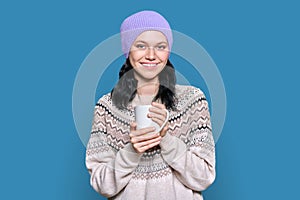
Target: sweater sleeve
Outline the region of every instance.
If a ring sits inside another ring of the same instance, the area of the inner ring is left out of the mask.
[[[105,120],[105,114],[106,112],[104,107],[98,104],[97,104],[95,108],[92,129],[90,138],[87,146],[86,155],[86,166],[91,176],[90,179],[90,183],[95,190],[99,193],[106,197],[112,197],[118,194],[128,183],[131,179],[132,173],[137,166],[141,155],[137,154],[134,150],[131,143],[126,144],[123,148],[117,151],[109,145],[107,129],[107,126],[113,126],[111,121],[109,122]]]
[[[210,116],[207,102],[202,92],[201,92],[194,101],[189,106],[188,116],[185,116],[186,119],[182,119],[181,124],[187,123],[189,124],[188,133],[180,133],[187,135],[187,140],[183,141],[177,137],[167,133],[163,138],[160,144],[162,156],[163,158],[174,171],[173,171],[178,180],[187,187],[195,191],[203,191],[210,185],[211,185],[215,178],[215,154],[214,143],[211,128]]]

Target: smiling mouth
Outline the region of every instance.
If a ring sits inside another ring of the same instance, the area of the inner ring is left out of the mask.
[[[147,67],[155,67],[159,64],[155,63],[141,63],[142,66]]]

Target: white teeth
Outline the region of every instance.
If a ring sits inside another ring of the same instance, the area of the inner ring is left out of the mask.
[[[155,64],[142,64],[143,66],[148,67],[155,67],[157,65]]]

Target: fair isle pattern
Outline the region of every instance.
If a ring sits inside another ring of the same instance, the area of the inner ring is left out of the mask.
[[[214,143],[211,132],[211,124],[207,101],[201,90],[191,86],[182,86],[176,85],[176,97],[177,99],[175,111],[170,111],[169,128],[168,133],[182,140],[186,145],[188,150],[195,148],[199,148],[204,157],[214,152]],[[92,156],[97,154],[100,156],[111,150],[115,153],[124,147],[130,140],[129,136],[130,122],[134,120],[134,113],[131,105],[130,104],[126,110],[120,110],[113,106],[110,94],[107,94],[100,99],[96,105],[91,134],[91,138],[87,147],[87,156]],[[138,165],[132,175],[132,179],[141,180],[145,181],[151,179],[159,179],[168,176],[172,174],[172,170],[167,163],[162,159],[160,146],[157,146],[144,153]]]

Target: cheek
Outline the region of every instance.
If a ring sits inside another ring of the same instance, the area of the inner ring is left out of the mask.
[[[169,52],[162,52],[157,55],[160,60],[164,62],[168,62],[167,61],[169,57]]]
[[[144,54],[145,53],[141,52],[136,51],[136,52],[133,51],[129,53],[131,54],[129,55],[132,61],[137,61],[141,59],[142,57],[143,59]]]

